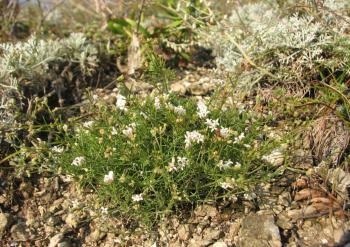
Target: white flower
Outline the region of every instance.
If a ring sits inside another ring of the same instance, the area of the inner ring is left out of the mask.
[[[71,201],[73,209],[74,208],[78,208],[79,206],[79,201],[76,199],[75,199]]]
[[[51,151],[52,149],[52,152],[59,153],[63,153],[64,149],[64,147],[57,146],[53,146],[55,147],[52,147]]]
[[[242,165],[238,162],[236,162],[234,168],[236,169],[240,169]]]
[[[62,128],[66,133],[68,130],[68,125],[66,124],[65,123],[62,127]]]
[[[174,108],[174,112],[179,115],[182,116],[186,114],[186,110],[182,107],[184,106],[175,106]]]
[[[170,161],[168,165],[168,170],[169,172],[174,171],[178,170],[177,169],[175,162],[175,157],[172,157],[171,163]]]
[[[117,135],[118,133],[118,131],[114,128],[116,127],[112,127],[111,135]]]
[[[135,133],[134,127],[135,129],[135,124],[133,123],[129,125],[123,130],[122,129],[122,133],[131,140],[134,140],[135,139],[135,135],[134,131]]]
[[[224,162],[223,160],[220,160],[218,164],[217,165],[219,168],[221,170],[229,168],[233,163],[231,160],[228,160]]]
[[[116,107],[121,110],[124,111],[128,110],[126,108],[126,99],[123,95],[119,94],[118,94],[116,98],[117,98],[116,103]]]
[[[231,133],[231,129],[227,128],[220,128],[220,136],[224,138],[228,138]]]
[[[168,171],[170,172],[179,170],[183,170],[188,164],[189,162],[187,158],[185,157],[181,157],[177,156],[176,159],[177,162],[175,162],[175,157],[172,157],[172,159],[170,163],[169,161],[168,167]]]
[[[230,183],[225,182],[221,182],[220,185],[223,189],[226,189],[233,188],[233,185]]]
[[[227,180],[224,182],[220,182],[220,186],[224,189],[234,188],[234,187],[236,184],[236,180],[233,178],[229,179],[225,179]]]
[[[154,100],[154,105],[157,110],[159,110],[161,107],[160,101],[158,97],[155,97]]]
[[[143,195],[141,194],[134,194],[133,196],[132,194],[132,199],[134,202],[138,202],[143,200]]]
[[[193,131],[191,132],[187,131],[185,135],[185,147],[186,149],[191,147],[193,143],[195,143],[199,144],[201,141],[203,144],[204,140],[204,136],[197,131]]]
[[[92,99],[95,101],[97,101],[99,97],[97,94],[93,94]]]
[[[81,166],[85,161],[85,157],[81,156],[80,156],[78,157],[77,157],[72,161],[71,165],[76,166]]]
[[[101,209],[100,209],[102,214],[104,214],[104,215],[108,214],[108,208],[106,207],[101,207]]]
[[[187,166],[189,162],[187,158],[185,157],[179,157],[178,155],[177,160],[179,169],[182,170]]]
[[[148,119],[150,117],[146,116],[148,115],[143,112],[140,112],[140,114],[144,119]]]
[[[253,192],[249,192],[251,193],[245,193],[244,195],[244,199],[249,200],[249,201],[253,200],[258,196]]]
[[[113,182],[114,180],[114,173],[113,171],[109,171],[107,175],[104,176],[104,183],[109,184]]]
[[[90,129],[93,125],[94,123],[94,121],[90,120],[92,121],[87,121],[83,123],[83,127]]]
[[[203,101],[199,101],[197,104],[197,114],[200,118],[204,118],[208,115],[209,111],[208,111],[207,107]]]
[[[237,137],[235,137],[234,142],[235,143],[237,143],[241,141],[245,138],[245,134],[243,132]]]
[[[215,131],[218,126],[219,126],[219,122],[218,119],[214,120],[208,118],[205,123],[209,128],[211,132]]]

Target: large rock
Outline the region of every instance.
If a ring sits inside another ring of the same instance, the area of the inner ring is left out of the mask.
[[[271,215],[264,215],[252,214],[245,217],[242,221],[241,228],[239,233],[237,246],[242,247],[282,247],[281,239],[278,227],[275,224],[274,217]]]

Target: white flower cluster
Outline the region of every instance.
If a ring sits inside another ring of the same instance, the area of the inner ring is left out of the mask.
[[[104,183],[109,184],[111,184],[114,180],[114,173],[113,171],[109,171],[107,175],[104,176]]]
[[[217,167],[219,167],[220,170],[224,170],[230,167],[232,167],[233,163],[234,164],[230,159],[226,161],[221,160],[218,162]],[[241,168],[241,164],[238,162],[236,162],[234,166],[234,168],[238,170],[239,169]]]
[[[174,106],[173,110],[174,110],[175,113],[181,116],[185,115],[186,113],[186,111],[183,106]]]
[[[64,147],[62,146],[54,146],[53,148],[52,146],[52,150],[51,148],[52,152],[57,153],[63,153],[64,151]]]
[[[121,110],[122,111],[127,111],[126,105],[127,101],[126,103],[126,99],[123,95],[119,94],[118,94],[116,98],[116,105],[117,109]]]
[[[185,135],[185,147],[186,149],[190,148],[193,144],[193,143],[197,143],[197,144],[205,142],[204,141],[204,136],[197,131],[193,131],[191,132],[187,131]]]
[[[224,182],[220,182],[220,187],[226,190],[231,189],[232,189],[236,186],[236,182],[234,178],[231,178]]]
[[[222,160],[221,159],[217,165],[221,171],[222,170],[223,170],[228,168],[232,166],[233,164],[234,163],[230,160],[224,161]]]
[[[85,157],[81,156],[80,156],[78,157],[77,157],[72,161],[71,165],[76,166],[81,166],[85,161]]]
[[[177,156],[179,157],[172,157],[172,159],[170,163],[169,161],[168,167],[168,171],[170,172],[175,171],[182,170],[189,164],[189,160],[185,157],[181,157]]]
[[[132,200],[135,202],[139,202],[144,200],[143,195],[141,194],[136,194],[132,195]]]
[[[234,143],[238,143],[242,141],[245,137],[245,135],[243,131],[240,135],[234,138]]]
[[[94,121],[92,120],[88,121],[87,121],[83,123],[83,127],[88,128],[86,129],[91,129],[93,127],[94,123]]]
[[[126,128],[122,130],[123,135],[124,135],[128,138],[133,141],[134,140],[136,135],[135,131],[136,125],[135,123],[132,123],[127,126],[126,127]]]
[[[226,139],[227,138],[230,136],[231,132],[232,132],[230,128],[228,128],[222,127],[221,129],[220,127],[220,131],[219,133],[221,137]]]
[[[197,115],[201,118],[206,118],[209,113],[208,109],[206,105],[203,101],[199,101],[197,104]]]
[[[219,126],[219,122],[218,119],[214,120],[207,118],[205,124],[207,125],[211,132],[215,131],[218,127]]]
[[[111,135],[115,136],[118,135],[118,130],[114,127],[112,127],[111,134]]]
[[[157,97],[155,97],[154,100],[154,105],[157,111],[158,110],[162,107],[161,106],[160,99]]]

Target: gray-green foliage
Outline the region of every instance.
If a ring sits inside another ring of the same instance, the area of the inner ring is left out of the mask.
[[[251,86],[255,83],[264,81],[270,83],[281,82],[285,84],[304,86],[322,70],[326,69],[332,71],[348,71],[350,59],[347,51],[350,46],[349,40],[345,38],[350,20],[346,9],[350,6],[344,2],[328,0],[321,6],[316,6],[304,1],[290,1],[282,7],[277,4],[263,2],[244,5],[236,8],[230,17],[223,20],[215,27],[211,29],[208,37],[209,43],[213,46],[217,56],[217,63],[225,69],[239,75],[239,81],[242,86]],[[296,2],[304,8],[297,7]]]
[[[27,41],[14,43],[8,43],[0,44],[0,91],[1,111],[2,119],[6,119],[7,123],[13,116],[14,112],[13,106],[19,104],[20,100],[23,96],[24,89],[28,89],[31,95],[38,95],[41,93],[47,93],[47,90],[54,90],[55,88],[52,82],[62,75],[63,66],[71,65],[75,67],[82,76],[90,76],[95,70],[98,62],[97,55],[97,50],[93,45],[88,43],[85,36],[80,33],[72,33],[68,38],[57,40],[46,39],[48,40],[39,39],[34,36],[30,37]]]

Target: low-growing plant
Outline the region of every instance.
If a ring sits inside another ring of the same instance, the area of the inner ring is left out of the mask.
[[[85,187],[92,188],[97,191],[105,206],[109,207],[110,212],[138,220],[144,223],[153,223],[161,217],[184,207],[204,202],[229,199],[236,194],[251,189],[255,184],[269,179],[272,175],[273,167],[260,158],[274,147],[274,141],[263,142],[262,133],[263,120],[257,118],[251,113],[232,108],[222,108],[222,99],[209,101],[189,99],[183,99],[171,94],[149,96],[143,99],[132,96],[125,97],[119,93],[115,106],[97,104],[93,118],[79,125],[74,124],[73,133],[64,137],[60,145],[52,149],[57,169],[75,178]]]
[[[175,72],[171,69],[166,67],[165,61],[163,58],[156,54],[150,49],[149,50],[147,54],[147,68],[145,72],[145,76],[149,82],[150,83],[155,86],[158,90],[164,93],[168,93],[169,91],[170,83],[176,76]]]
[[[28,117],[32,112],[41,97],[43,102],[54,95],[58,99],[55,103],[62,106],[65,100],[63,95],[68,93],[70,96],[65,99],[79,101],[81,95],[80,88],[87,78],[93,75],[96,70],[98,62],[98,51],[93,45],[89,43],[83,34],[72,34],[67,38],[59,40],[43,40],[33,36],[28,40],[24,42],[0,44],[0,94],[1,106],[3,113],[8,115],[7,123],[12,124],[11,116],[14,118],[16,114],[26,112]],[[16,104],[12,101],[18,101]]]
[[[210,8],[210,4],[206,1],[165,0],[158,0],[152,2],[142,1],[139,8],[132,12],[129,17],[117,18],[112,18],[108,23],[108,28],[114,33],[124,40],[130,40],[133,34],[136,33],[144,40],[157,45],[166,54],[172,54],[181,57],[186,60],[191,60],[190,51],[199,43],[197,30],[201,27],[206,26],[208,22],[213,20],[214,14]],[[120,42],[118,46],[123,45]]]
[[[258,83],[271,85],[278,84],[294,89],[310,88],[309,82],[317,78],[320,71],[344,71],[348,77],[349,58],[348,51],[349,43],[347,37],[348,24],[350,19],[347,10],[349,5],[342,1],[324,1],[324,3],[302,3],[305,2],[296,0],[280,6],[273,1],[245,4],[234,9],[231,16],[223,20],[216,26],[212,28],[208,36],[208,29],[203,35],[214,48],[217,58],[217,64],[225,69],[234,73],[240,82],[240,86],[250,88]]]
[[[0,132],[7,133],[0,138],[0,145],[5,146],[10,143],[13,148],[17,149],[19,143],[31,143],[30,137],[36,138],[28,126],[40,125],[55,121],[52,112],[53,108],[65,106],[79,102],[83,93],[84,88],[93,84],[97,75],[99,60],[99,53],[95,46],[88,41],[84,34],[79,33],[75,33],[66,38],[57,40],[49,39],[42,39],[33,36],[26,41],[14,43],[0,43]],[[8,156],[7,150],[6,153],[0,152],[0,156]],[[18,135],[20,141],[15,137]],[[6,150],[3,147],[1,151]]]

